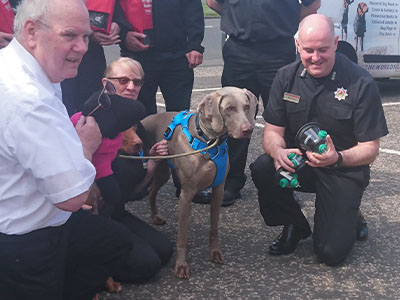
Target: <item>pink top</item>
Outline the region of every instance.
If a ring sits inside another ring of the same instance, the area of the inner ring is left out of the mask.
[[[118,151],[122,145],[122,133],[119,133],[114,139],[102,138],[102,142],[99,147],[93,155],[92,158],[92,163],[96,170],[96,175],[95,180],[108,176],[113,174],[111,166],[112,161],[114,160],[116,156]],[[79,112],[70,117],[70,119],[75,127],[80,118],[82,113]]]

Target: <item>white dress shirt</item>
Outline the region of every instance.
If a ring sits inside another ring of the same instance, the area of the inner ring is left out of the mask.
[[[11,234],[22,234],[45,227],[61,225],[67,221],[71,213],[57,208],[54,204],[62,202],[79,195],[88,190],[95,177],[95,170],[92,164],[84,157],[81,142],[70,120],[61,99],[61,92],[60,85],[51,83],[42,68],[32,55],[14,38],[8,46],[0,50],[0,229],[0,233]]]

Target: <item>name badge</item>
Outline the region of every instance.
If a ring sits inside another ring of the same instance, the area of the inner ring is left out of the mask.
[[[295,103],[299,103],[300,97],[300,96],[293,94],[285,92],[283,98],[283,100]]]

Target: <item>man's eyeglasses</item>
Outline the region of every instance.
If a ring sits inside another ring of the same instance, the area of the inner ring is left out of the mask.
[[[131,80],[133,84],[138,87],[142,86],[144,82],[142,79],[131,79],[127,77],[123,76],[125,77],[107,77],[107,79],[116,80],[118,80],[119,84],[124,85],[130,84],[129,83]]]
[[[90,116],[97,110],[101,107],[102,108],[105,110],[107,110],[110,108],[111,104],[111,100],[109,96],[110,95],[114,95],[116,94],[116,90],[114,86],[110,81],[106,81],[106,83],[103,88],[101,92],[98,97],[98,105],[86,116]]]

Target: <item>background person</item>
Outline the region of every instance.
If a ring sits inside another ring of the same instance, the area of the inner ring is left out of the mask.
[[[193,69],[202,63],[204,49],[201,44],[204,37],[204,18],[201,0],[168,0],[138,1],[120,0],[115,9],[115,20],[121,28],[120,37],[121,56],[133,58],[142,64],[146,78],[138,98],[145,106],[148,114],[153,114],[157,113],[156,100],[156,92],[159,87],[164,98],[167,111],[180,111],[189,109],[194,79]],[[146,19],[151,23],[150,28],[143,33],[143,28],[140,28],[142,19]],[[142,2],[146,4],[144,8]]]
[[[237,0],[207,0],[207,5],[221,15],[221,30],[230,36],[225,43],[222,51],[224,62],[224,67],[221,82],[222,86],[233,86],[250,90],[257,97],[262,96],[264,109],[267,105],[270,88],[274,77],[279,68],[295,60],[296,52],[293,37],[296,32],[300,20],[305,16],[315,12],[319,9],[321,0],[303,0],[301,5],[298,0],[263,0],[259,1]],[[232,205],[239,196],[246,180],[246,176],[244,173],[250,139],[235,139],[228,137],[229,156],[230,166],[225,185],[223,206]]]
[[[322,129],[328,132],[327,143],[328,152],[321,154],[306,152],[308,161],[306,166],[299,171],[300,191],[316,192],[313,239],[314,250],[319,260],[328,265],[337,265],[345,259],[351,250],[356,239],[359,220],[359,208],[363,193],[369,182],[370,176],[370,165],[377,157],[379,150],[379,138],[388,134],[379,91],[375,82],[367,72],[339,53],[335,53],[339,36],[335,36],[333,24],[328,17],[321,15],[312,15],[305,18],[299,26],[299,35],[296,41],[301,60],[288,65],[279,70],[273,82],[268,105],[263,115],[266,122],[264,131],[263,146],[265,152],[250,166],[253,180],[257,188],[260,211],[266,224],[270,226],[283,225],[283,231],[269,248],[270,255],[279,255],[292,253],[300,240],[307,238],[311,233],[310,227],[298,204],[293,197],[293,189],[284,189],[279,186],[275,177],[276,170],[281,167],[295,173],[294,166],[287,157],[291,153],[302,154],[295,139],[295,135],[304,124],[314,121],[318,123]]]
[[[92,25],[93,32],[89,39],[88,50],[84,56],[78,70],[78,74],[73,78],[64,80],[61,84],[63,95],[63,102],[66,106],[68,112],[70,116],[77,112],[82,110],[82,106],[91,95],[102,88],[101,80],[106,66],[106,60],[103,46],[106,46],[116,44],[120,42],[119,34],[120,29],[117,23],[111,21],[109,33],[98,30],[100,29]],[[87,1],[87,5],[93,4],[96,1]],[[106,6],[105,2],[104,0],[102,5]],[[112,14],[107,17],[112,18]],[[98,3],[97,7],[101,5]]]
[[[103,289],[106,278],[118,269],[132,245],[131,236],[124,226],[112,221],[92,215],[79,209],[85,202],[96,172],[89,161],[101,140],[99,129],[93,118],[80,118],[75,131],[61,101],[60,81],[75,76],[82,57],[87,50],[87,44],[90,33],[88,12],[82,0],[26,0],[20,5],[14,21],[15,38],[0,53],[0,133],[0,299],[92,299],[96,293]]]
[[[13,35],[13,27],[14,15],[14,11],[16,7],[20,1],[18,0],[4,0],[0,2],[0,49],[6,46],[7,46],[14,36]]]

